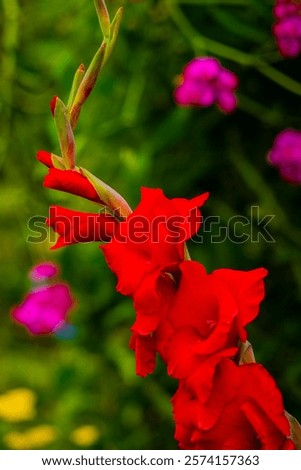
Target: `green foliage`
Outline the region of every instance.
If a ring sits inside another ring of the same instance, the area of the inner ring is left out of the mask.
[[[211,243],[210,233],[205,233],[203,243],[189,243],[191,255],[210,270],[220,267],[247,269],[264,266],[268,269],[267,294],[258,318],[249,330],[256,357],[272,374],[283,392],[286,409],[300,420],[301,364],[300,334],[301,282],[301,250],[300,189],[282,181],[276,170],[267,165],[266,156],[276,134],[285,127],[299,128],[300,122],[300,58],[284,61],[277,53],[272,35],[272,0],[143,0],[123,3],[124,15],[114,52],[102,70],[99,82],[84,106],[75,133],[78,164],[92,172],[121,193],[133,207],[138,203],[140,186],[162,187],[168,197],[191,197],[208,190],[211,194],[203,216],[219,216],[224,226],[235,214],[250,218],[251,206],[259,206],[260,216],[276,215],[268,227],[275,243],[267,243],[259,233],[257,242],[234,243],[229,239],[222,243]],[[177,384],[166,376],[164,365],[159,362],[155,374],[145,379],[136,377],[133,353],[127,348],[134,316],[131,302],[115,293],[115,279],[105,264],[97,244],[84,244],[52,252],[48,241],[28,244],[28,220],[35,215],[47,216],[49,204],[58,204],[78,210],[95,210],[95,205],[66,194],[50,191],[41,186],[45,170],[35,159],[36,150],[43,149],[59,154],[59,147],[49,105],[52,96],[57,95],[66,102],[74,74],[80,63],[88,65],[102,40],[93,1],[79,0],[1,0],[1,57],[0,170],[1,196],[0,200],[1,242],[0,258],[1,312],[0,344],[1,356],[0,393],[24,386],[37,394],[37,413],[33,421],[20,423],[0,422],[1,449],[7,447],[5,436],[12,432],[21,432],[39,424],[52,424],[57,430],[57,439],[48,446],[60,449],[78,448],[69,437],[78,426],[93,424],[99,429],[99,437],[91,447],[101,449],[175,449],[170,399]],[[71,285],[78,304],[71,318],[78,332],[74,339],[33,338],[9,319],[10,308],[21,300],[29,286],[26,272],[39,260],[54,260],[62,266],[61,277]],[[218,56],[224,66],[239,74],[239,109],[230,117],[215,109],[179,109],[173,101],[173,90],[184,65],[196,55]],[[109,4],[111,18],[121,4],[118,0]],[[251,221],[253,233],[257,233],[256,223]]]

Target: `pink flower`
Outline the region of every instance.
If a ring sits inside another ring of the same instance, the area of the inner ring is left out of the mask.
[[[297,57],[301,52],[301,5],[292,0],[278,0],[275,4],[273,12],[278,21],[274,24],[272,28],[276,43],[280,53],[283,57],[290,58]]]
[[[58,274],[58,269],[56,265],[50,262],[45,262],[37,265],[33,267],[29,274],[30,278],[33,282],[38,282],[45,281],[53,277]]]
[[[174,94],[175,100],[178,105],[184,106],[191,105],[204,107],[208,107],[215,104],[223,111],[227,113],[233,112],[237,105],[237,100],[234,91],[238,85],[238,80],[235,74],[228,70],[222,67],[220,63],[217,59],[208,57],[200,57],[194,59],[185,66],[183,73],[183,83],[175,90]]]
[[[34,335],[39,335],[52,333],[64,326],[68,314],[71,308],[74,304],[69,288],[63,284],[54,284],[54,285],[38,287],[28,293],[22,303],[12,309],[11,314],[14,320],[23,325]]]
[[[273,27],[273,31],[277,45],[282,56],[288,58],[292,58],[296,57],[300,54],[301,50],[301,16],[296,14],[284,18],[277,22]]]
[[[273,146],[268,155],[268,161],[273,165],[277,167],[282,177],[290,183],[301,184],[301,132],[293,129],[285,129],[276,136]]]
[[[297,13],[301,11],[301,5],[297,3],[299,1],[297,0],[276,0],[273,10],[273,12],[274,16],[278,19]]]

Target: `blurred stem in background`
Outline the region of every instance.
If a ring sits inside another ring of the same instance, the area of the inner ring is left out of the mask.
[[[19,37],[19,22],[20,10],[18,0],[1,0],[2,2],[3,15],[2,38],[2,50],[0,76],[0,88],[2,96],[0,102],[0,117],[1,123],[0,146],[0,171],[7,154],[8,144],[10,140],[11,123],[13,106],[13,93],[14,81],[16,74],[17,61],[16,57]]]

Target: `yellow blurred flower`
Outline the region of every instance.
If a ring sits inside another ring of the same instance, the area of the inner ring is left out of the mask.
[[[4,436],[4,440],[7,446],[11,449],[21,450],[43,448],[50,444],[56,439],[57,435],[57,431],[53,426],[47,425],[40,425],[27,430],[23,433],[17,432],[13,432],[9,433]]]
[[[96,426],[92,425],[85,425],[80,427],[79,427],[72,432],[70,436],[70,440],[72,441],[77,445],[81,447],[88,447],[92,445],[96,442],[100,435],[100,433]]]
[[[8,448],[13,449],[23,450],[24,449],[29,449],[26,445],[26,440],[25,433],[13,432],[6,434],[3,439],[6,444]]]
[[[19,388],[8,391],[2,395],[0,395],[0,419],[11,422],[16,422],[30,420],[34,418],[36,413],[35,409],[36,397],[33,391],[25,388]]]

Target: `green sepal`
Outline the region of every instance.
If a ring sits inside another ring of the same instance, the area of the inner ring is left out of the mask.
[[[70,121],[73,129],[75,128],[81,109],[81,107],[88,97],[93,89],[104,61],[106,46],[105,42],[103,42],[93,58],[80,84],[72,104],[70,112]]]
[[[63,161],[66,169],[74,169],[75,165],[75,141],[73,131],[70,123],[68,117],[68,112],[67,108],[60,98],[56,98],[55,106],[54,111],[54,118],[57,130],[61,151]]]
[[[68,111],[70,111],[72,105],[77,92],[81,82],[82,82],[84,76],[85,70],[85,68],[83,64],[81,64],[76,71],[74,77],[71,89],[68,100],[67,107]]]
[[[111,26],[111,33],[109,42],[107,48],[105,57],[105,61],[107,60],[111,53],[114,46],[115,45],[118,34],[119,29],[123,14],[123,7],[120,7],[117,11],[112,21]]]
[[[52,153],[51,154],[51,160],[54,168],[62,170],[65,170],[66,168],[64,164],[64,160],[60,157]]]
[[[101,30],[104,37],[106,43],[110,38],[111,34],[111,26],[109,14],[104,0],[94,0],[95,7],[97,14]]]
[[[190,261],[191,259],[189,251],[186,243],[184,243],[184,260],[186,261]]]
[[[95,189],[100,199],[105,206],[107,206],[114,216],[116,216],[120,219],[124,219],[128,217],[132,212],[131,208],[122,196],[112,188],[102,181],[95,176],[87,170],[83,168],[80,168],[80,172],[88,179]]]
[[[239,341],[239,351],[238,364],[241,365],[245,364],[254,363],[256,362],[254,353],[253,348],[250,342],[249,341],[243,342]]]
[[[290,437],[294,443],[295,446],[297,450],[301,450],[301,426],[297,419],[285,410],[285,414],[289,422],[290,426]]]

